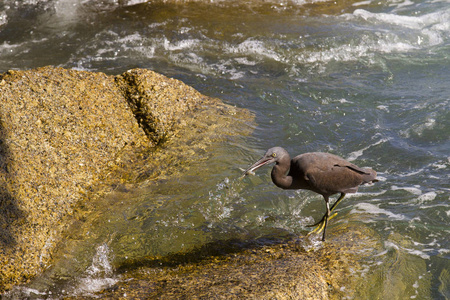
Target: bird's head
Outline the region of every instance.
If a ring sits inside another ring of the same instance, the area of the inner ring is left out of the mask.
[[[280,147],[272,147],[274,148],[270,148],[262,158],[256,162],[245,171],[243,175],[245,176],[250,174],[254,174],[254,171],[259,168],[265,165],[272,163],[276,163],[283,157],[287,155],[289,156],[289,155],[286,150]]]

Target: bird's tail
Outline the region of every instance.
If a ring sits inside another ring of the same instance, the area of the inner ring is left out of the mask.
[[[364,171],[364,173],[362,177],[363,179],[363,184],[369,183],[374,183],[379,181],[380,180],[376,179],[377,175],[376,171],[373,171],[375,170],[369,168],[365,168]]]

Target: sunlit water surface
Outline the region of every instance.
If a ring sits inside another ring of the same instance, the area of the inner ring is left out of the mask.
[[[225,240],[238,237],[244,239],[305,234],[307,226],[319,218],[325,209],[321,197],[310,192],[282,191],[270,183],[269,168],[258,171],[256,176],[240,180],[241,168],[246,168],[272,146],[284,146],[292,155],[310,151],[333,152],[361,166],[370,166],[378,171],[381,182],[363,188],[340,204],[338,216],[331,223],[329,231],[333,239],[333,223],[364,222],[381,236],[385,248],[369,263],[369,267],[402,280],[410,293],[403,298],[450,299],[450,205],[449,201],[450,131],[450,3],[444,0],[335,2],[313,1],[271,1],[263,3],[224,1],[210,3],[117,5],[114,1],[18,1],[6,1],[0,4],[0,70],[33,68],[48,65],[117,74],[134,67],[149,68],[193,86],[201,92],[255,112],[257,125],[252,136],[215,146],[210,159],[193,165],[188,171],[172,180],[156,183],[147,188],[110,195],[104,208],[74,234],[77,238],[68,241],[65,253],[46,274],[16,291],[19,295],[40,298],[57,298],[68,295],[90,295],[121,280],[114,268],[127,260],[189,250],[215,240]],[[392,265],[392,260],[406,258],[409,264]],[[378,298],[377,291],[371,291],[371,297]]]

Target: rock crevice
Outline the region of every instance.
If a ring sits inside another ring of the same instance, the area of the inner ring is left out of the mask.
[[[171,136],[176,127],[183,123],[183,115],[200,103],[206,104],[210,99],[177,80],[168,78],[149,70],[135,69],[118,76],[109,76],[105,74],[50,67],[44,67],[35,70],[19,71],[8,71],[0,76],[0,291],[8,289],[12,285],[25,281],[42,271],[50,262],[54,248],[62,233],[68,226],[67,217],[73,214],[74,207],[110,169],[122,164],[122,152],[154,148]]]

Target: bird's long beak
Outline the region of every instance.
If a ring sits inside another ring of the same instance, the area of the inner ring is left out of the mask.
[[[243,176],[245,176],[250,174],[254,174],[253,172],[257,169],[265,165],[266,165],[276,161],[275,160],[274,158],[270,156],[270,157],[265,156],[259,160],[251,166],[244,172]]]

